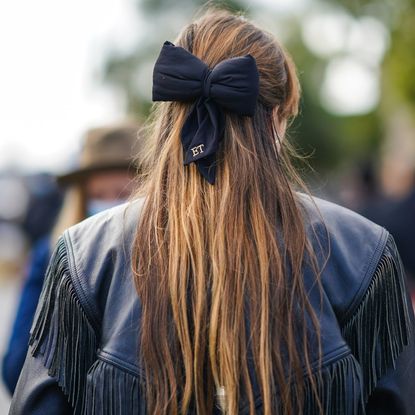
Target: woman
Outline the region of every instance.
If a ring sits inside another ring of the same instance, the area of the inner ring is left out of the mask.
[[[293,63],[272,36],[243,18],[224,11],[210,10],[184,29],[174,43],[165,41],[153,70],[153,101],[167,101],[155,105],[149,138],[148,173],[142,176],[138,196],[129,204],[104,212],[64,232],[55,249],[31,333],[30,348],[12,403],[11,414],[55,413],[114,414],[256,413],[273,414],[355,414],[366,413],[410,414],[414,401],[408,390],[413,374],[413,316],[410,312],[399,255],[389,232],[347,209],[299,192],[299,178],[290,166],[285,128],[298,109],[299,89]]]
[[[59,236],[65,229],[102,210],[113,207],[126,201],[131,192],[134,174],[132,151],[137,145],[137,124],[130,122],[117,125],[95,128],[88,131],[85,137],[78,166],[56,178],[59,184],[66,189],[65,200],[51,236],[40,239],[33,247],[29,269],[24,282],[9,344],[3,359],[2,372],[4,382],[11,394],[13,394],[28,348],[29,332],[42,287],[45,273],[50,257],[50,251],[56,243]]]

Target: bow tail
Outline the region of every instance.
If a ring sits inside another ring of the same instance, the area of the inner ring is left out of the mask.
[[[214,184],[216,175],[216,153],[218,149],[219,143],[222,139],[224,130],[224,117],[221,110],[215,102],[208,98],[200,97],[191,110],[183,126],[181,136],[184,154],[184,164],[187,165],[194,162],[202,175],[210,184]]]
[[[214,154],[211,155],[202,159],[197,160],[195,163],[201,175],[211,184],[215,184],[216,174],[216,158]]]

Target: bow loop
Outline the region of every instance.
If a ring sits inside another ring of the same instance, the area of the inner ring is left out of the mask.
[[[255,59],[249,54],[242,57],[238,57],[227,59],[219,63],[212,71],[212,80],[211,97],[217,101],[222,106],[227,109],[240,115],[253,116],[255,112],[256,104],[259,91],[259,77]]]
[[[199,171],[209,183],[214,184],[216,173],[216,161],[215,154],[223,137],[225,125],[224,109],[242,116],[254,116],[259,91],[259,76],[255,59],[250,55],[226,59],[220,62],[212,69],[197,57],[185,49],[166,40],[154,67],[152,97],[154,101],[195,101],[181,131],[181,137],[184,154],[184,165],[195,162]]]

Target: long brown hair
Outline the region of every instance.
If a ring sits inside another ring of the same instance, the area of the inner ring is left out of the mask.
[[[305,395],[304,377],[311,377],[311,350],[306,319],[318,337],[319,327],[304,286],[302,269],[309,246],[295,189],[302,182],[289,163],[291,151],[288,141],[282,138],[285,124],[298,112],[300,92],[295,69],[289,56],[270,34],[260,29],[243,17],[223,10],[210,9],[184,29],[175,42],[201,59],[211,68],[224,59],[249,53],[255,58],[260,76],[260,90],[256,113],[252,119],[225,112],[226,124],[225,135],[217,156],[217,178],[214,187],[204,180],[193,165],[184,166],[180,132],[191,104],[176,102],[155,103],[149,127],[148,175],[143,178],[139,194],[145,197],[134,245],[133,271],[142,309],[140,340],[140,360],[145,373],[145,389],[148,411],[152,414],[172,414],[194,412],[210,415],[219,400],[227,414],[236,414],[244,402],[252,414],[255,410],[254,382],[258,387],[264,413],[298,414]]]
[[[55,244],[65,229],[80,222],[86,218],[86,194],[84,188],[81,183],[76,183],[66,190],[63,203],[56,221],[51,233],[52,243]]]

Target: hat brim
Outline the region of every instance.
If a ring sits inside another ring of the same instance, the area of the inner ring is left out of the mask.
[[[100,166],[93,166],[85,168],[81,168],[67,173],[65,174],[56,176],[57,183],[61,186],[65,186],[82,183],[84,181],[92,174],[96,173],[112,171],[128,171],[133,173],[135,171],[135,167],[133,163],[117,163],[113,164],[108,164]]]

